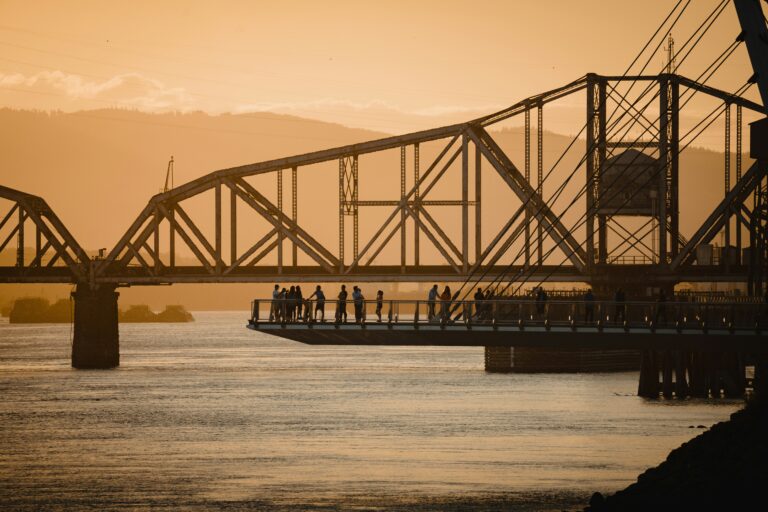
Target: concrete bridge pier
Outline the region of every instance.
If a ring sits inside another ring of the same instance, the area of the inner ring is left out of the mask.
[[[512,371],[513,367],[513,349],[509,346],[485,346],[485,371],[497,373],[507,373]]]
[[[736,352],[692,352],[677,350],[643,350],[638,390],[638,396],[649,398],[658,398],[660,393],[666,398],[683,398],[688,396],[704,398],[724,396],[730,398],[743,396],[746,386],[744,361],[742,355]]]
[[[71,357],[71,363],[74,368],[89,369],[100,369],[113,368],[119,366],[119,345],[118,312],[117,300],[119,295],[114,285],[100,285],[94,289],[85,283],[79,283],[72,295],[75,301],[74,314],[74,333]]]

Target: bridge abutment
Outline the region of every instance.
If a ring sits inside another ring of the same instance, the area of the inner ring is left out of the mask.
[[[71,363],[74,368],[91,369],[100,369],[113,368],[119,366],[119,345],[118,312],[117,300],[119,295],[115,286],[101,285],[95,289],[86,284],[78,284],[72,295],[75,301],[74,316],[74,333],[71,357]]]

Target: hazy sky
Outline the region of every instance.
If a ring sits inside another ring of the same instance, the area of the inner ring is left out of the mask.
[[[676,2],[668,0],[494,1],[355,1],[205,2],[183,1],[0,1],[0,106],[68,110],[125,106],[147,110],[203,110],[214,113],[274,110],[392,132],[400,132],[492,111],[530,95],[558,86],[589,72],[620,74]],[[695,77],[737,36],[739,29],[733,6],[729,6],[679,72]],[[745,48],[740,48],[712,81],[715,86],[734,91],[750,74]],[[674,33],[679,46],[721,0],[692,0]],[[653,58],[649,71],[657,72],[664,60],[660,54]],[[574,108],[581,114],[584,106],[574,101]]]

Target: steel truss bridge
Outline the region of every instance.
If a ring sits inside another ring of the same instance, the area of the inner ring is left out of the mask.
[[[674,73],[649,76],[604,76],[590,74],[559,88],[525,99],[500,112],[464,123],[217,171],[153,197],[118,242],[102,258],[90,258],[43,198],[0,186],[0,198],[8,200],[9,209],[0,222],[0,251],[16,246],[16,264],[0,267],[0,282],[48,282],[123,285],[184,283],[271,282],[277,279],[317,282],[360,281],[465,281],[473,277],[521,276],[530,281],[598,282],[618,275],[651,277],[659,282],[702,281],[748,281],[760,288],[765,271],[765,214],[766,168],[755,164],[742,173],[742,110],[763,113],[762,105]],[[689,240],[679,232],[678,183],[680,145],[679,128],[680,98],[694,93],[720,101],[726,121],[725,153],[730,155],[731,111],[736,111],[735,183],[732,187],[730,157],[724,161],[725,188],[723,199]],[[545,199],[543,183],[543,110],[548,104],[586,90],[586,128],[584,192],[578,199],[586,213],[581,223],[570,227]],[[299,221],[297,198],[299,172],[313,172],[311,165],[338,162],[338,229],[335,243],[324,243]],[[489,240],[483,239],[482,194],[483,168],[499,177],[518,202],[504,224]],[[360,162],[373,153],[400,155],[400,165],[389,174],[401,184],[397,197],[372,201],[359,199],[359,190],[367,175]],[[657,228],[649,233],[658,243],[651,253],[647,236],[623,228],[621,241],[609,247],[608,232],[620,228],[619,216],[644,188],[656,189],[661,198],[646,215]],[[607,162],[633,148],[631,155],[656,154],[654,173],[635,188],[623,188],[600,177]],[[749,233],[749,247],[758,248],[751,261],[735,261],[716,265],[696,260],[696,248],[713,240],[725,228],[728,246],[735,221],[735,244],[741,253],[743,230]],[[525,161],[515,163],[496,141],[489,128],[517,116],[524,117]],[[634,139],[609,133],[607,111],[611,105],[623,110],[621,118],[644,124],[643,136]],[[635,107],[618,90],[624,82],[643,83],[659,115],[648,120],[646,110]],[[214,219],[213,235],[206,235],[190,213],[186,203],[206,193],[207,209]],[[369,234],[361,237],[358,212],[367,207],[388,209],[388,217]],[[433,199],[431,193],[452,167],[458,167],[461,178],[451,183],[455,200]],[[439,208],[459,210],[461,235],[454,238],[432,213]],[[244,244],[239,239],[248,226],[243,213],[254,214],[269,226],[255,241]],[[374,261],[388,245],[399,246],[400,259],[383,265]],[[440,256],[441,262],[421,263],[420,254],[424,239]],[[272,178],[277,202],[264,189],[248,181],[258,175]],[[614,257],[635,249],[644,250],[648,256],[628,265]],[[290,169],[291,211],[283,206],[283,174]],[[422,162],[419,148],[431,143],[440,146],[436,155]],[[536,181],[532,180],[531,135],[536,135]],[[501,260],[519,247],[519,256],[510,264]],[[177,264],[179,251],[194,257]],[[532,131],[531,114],[536,113],[536,131]]]
[[[438,323],[420,321],[418,302],[410,307],[411,321],[360,324],[262,321],[255,305],[249,327],[308,343],[457,344],[486,346],[486,367],[498,364],[508,371],[511,346],[643,347],[639,394],[658,397],[661,372],[663,393],[702,396],[743,392],[744,370],[740,350],[755,356],[756,382],[768,387],[768,347],[764,342],[766,311],[756,297],[763,296],[768,276],[768,122],[768,30],[759,0],[732,0],[743,32],[696,79],[676,74],[672,59],[660,75],[644,71],[690,2],[679,1],[624,74],[613,76],[590,74],[554,90],[525,99],[501,111],[463,123],[217,171],[153,197],[108,253],[91,258],[43,198],[0,186],[0,204],[8,207],[0,219],[0,255],[15,249],[16,261],[0,266],[0,283],[76,283],[72,361],[74,367],[108,368],[119,365],[117,304],[118,286],[200,283],[299,281],[455,281],[463,284],[449,300],[450,312]],[[524,316],[522,304],[503,304],[504,299],[520,300],[523,283],[590,282],[601,302],[618,285],[636,299],[651,286],[672,297],[674,285],[681,282],[747,282],[749,301],[718,309],[715,318],[674,305],[674,325],[647,320],[652,303],[634,303],[643,318],[627,318],[622,326],[608,326],[603,311],[596,320],[575,321],[574,313],[583,302],[555,306],[535,319]],[[680,232],[680,154],[719,117],[724,120],[723,196],[693,233]],[[553,170],[580,139],[578,134],[545,175],[543,164],[544,108],[582,90],[586,96],[583,151],[573,172],[551,178]],[[315,213],[298,218],[298,172],[312,180],[320,165],[338,167],[338,202],[332,193],[336,240],[328,241],[317,232]],[[706,84],[742,42],[746,46],[752,66],[747,83],[733,93]],[[491,206],[501,228],[485,237],[482,185],[489,172],[514,199],[507,204]],[[500,145],[494,128],[517,116],[523,116],[524,157],[516,162]],[[718,107],[681,135],[680,112],[695,94],[715,101]],[[399,194],[367,200],[359,197],[362,181],[387,176],[399,183]],[[484,286],[503,313],[480,318],[468,297],[475,286]],[[683,62],[729,3],[722,0],[682,47],[678,62]],[[762,119],[750,124],[750,154],[755,163],[742,168],[744,109]],[[386,209],[385,219],[368,232],[360,226],[360,210],[370,208]],[[629,71],[660,33],[663,37],[643,68],[633,75]],[[706,253],[717,236],[723,236],[725,249],[719,263]],[[741,97],[752,84],[757,84],[763,106]],[[290,211],[283,204],[283,176],[290,170]],[[387,168],[367,167],[377,155],[394,155]],[[195,218],[202,200],[214,226]],[[446,224],[438,209],[450,209],[460,221]],[[439,258],[422,258],[423,243]],[[532,145],[536,152],[536,178],[532,177]],[[732,162],[732,130],[736,128],[734,166]],[[575,180],[581,183],[576,193],[566,187]],[[268,226],[253,236],[256,224]]]

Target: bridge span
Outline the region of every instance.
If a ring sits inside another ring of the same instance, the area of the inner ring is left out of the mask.
[[[623,75],[588,74],[562,86],[521,100],[506,109],[462,123],[219,170],[152,197],[121,237],[102,254],[88,254],[42,197],[0,186],[0,242],[0,253],[15,252],[13,261],[0,266],[0,283],[71,283],[76,285],[72,364],[77,367],[105,368],[119,365],[118,289],[123,286],[185,283],[346,282],[461,282],[452,301],[462,305],[476,286],[492,291],[496,297],[517,298],[528,288],[556,283],[585,283],[603,300],[621,287],[630,300],[641,301],[661,292],[672,298],[679,283],[743,283],[748,297],[763,298],[768,282],[768,76],[768,29],[758,0],[733,0],[743,32],[694,79],[676,71],[715,21],[711,14],[659,73],[646,73],[648,64],[630,74],[641,55],[678,22],[671,14]],[[253,322],[252,327],[309,342],[309,333],[322,339],[372,341],[401,331],[402,340],[469,340],[493,350],[524,343],[566,343],[566,339],[599,344],[608,339],[634,346],[701,339],[734,354],[738,348],[761,350],[762,327],[717,327],[659,326],[559,325],[520,317],[515,325],[505,325],[501,317],[489,325],[468,321],[461,325],[412,322],[406,330],[388,321],[386,326],[271,325]],[[721,199],[703,219],[690,220],[680,201],[680,155],[717,120],[723,131],[722,176],[709,186],[722,190]],[[564,99],[573,102],[577,94],[584,102],[584,126],[548,169],[544,166],[544,113]],[[745,70],[745,85],[729,93],[707,83],[740,45],[746,46],[753,69]],[[327,208],[299,212],[299,177],[314,188],[318,175],[331,169],[332,192],[319,198]],[[520,120],[524,149],[519,159],[499,142],[502,126]],[[694,96],[715,106],[709,113],[687,108],[683,124],[681,114]],[[489,179],[506,195],[502,202],[487,197]],[[762,105],[743,96],[756,83]],[[567,155],[578,161],[572,169],[561,162]],[[746,134],[744,116],[755,118]],[[378,220],[361,223],[374,210]],[[746,146],[753,161],[743,161]]]

